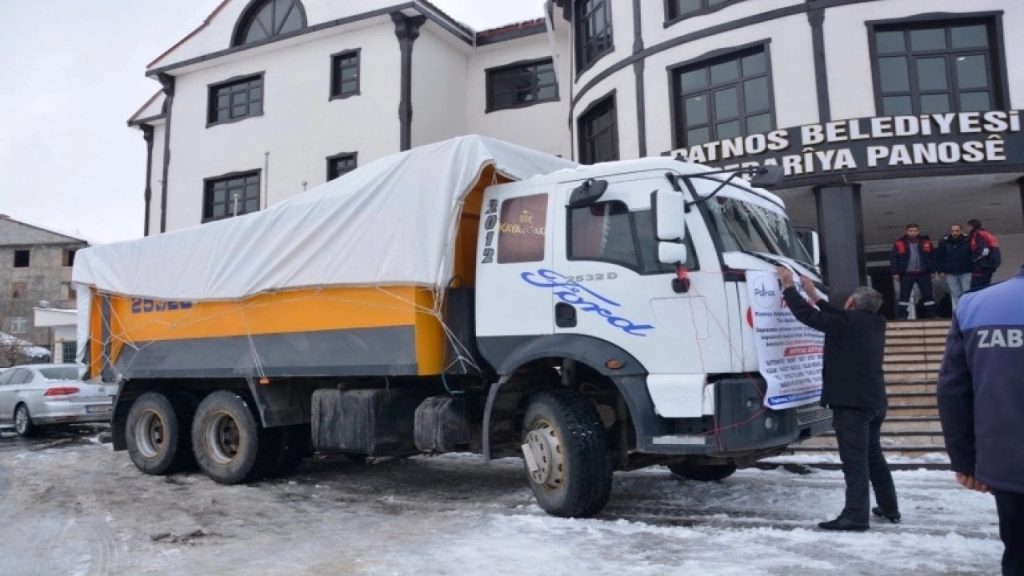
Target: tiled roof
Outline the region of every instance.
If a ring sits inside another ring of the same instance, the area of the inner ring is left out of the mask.
[[[545,19],[539,18],[510,24],[495,28],[484,30],[477,33],[477,38],[504,34],[524,30],[530,30],[538,28],[545,28]]]
[[[15,220],[6,215],[0,214],[0,246],[19,246],[26,245],[87,243],[83,240],[61,234]]]

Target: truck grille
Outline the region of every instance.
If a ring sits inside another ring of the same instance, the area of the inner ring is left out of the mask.
[[[832,418],[832,412],[829,408],[821,407],[809,407],[807,408],[801,408],[797,410],[797,421],[798,425],[802,425],[826,419]]]

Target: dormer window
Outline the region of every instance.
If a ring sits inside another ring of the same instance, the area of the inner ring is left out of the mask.
[[[306,20],[304,8],[299,0],[255,0],[244,12],[237,25],[232,45],[236,46],[258,42],[300,30],[306,26]]]

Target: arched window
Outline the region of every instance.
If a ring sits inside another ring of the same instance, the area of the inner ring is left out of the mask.
[[[300,30],[306,26],[306,20],[304,8],[299,0],[254,0],[244,12],[236,27],[232,45],[237,46],[256,42]]]

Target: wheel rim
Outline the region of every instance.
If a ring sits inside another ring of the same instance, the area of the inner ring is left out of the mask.
[[[225,412],[217,412],[206,427],[206,443],[210,449],[210,453],[214,460],[221,464],[231,463],[238,455],[242,437],[240,428],[235,418]]]
[[[166,443],[165,423],[159,414],[152,410],[146,410],[140,418],[136,426],[135,433],[136,444],[142,455],[148,458],[154,457],[162,451]]]
[[[30,420],[27,410],[24,406],[20,406],[16,411],[15,420],[16,430],[19,434],[23,434],[27,430]]]
[[[537,468],[529,471],[530,477],[537,484],[549,489],[559,489],[564,485],[566,464],[562,444],[556,429],[551,423],[545,420],[538,420],[526,435],[526,442]]]

